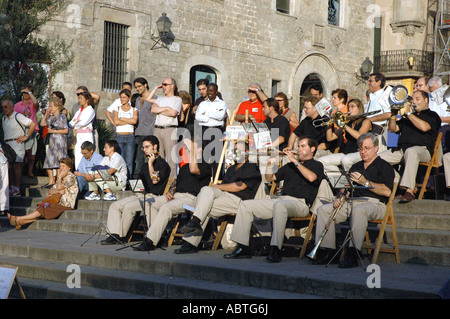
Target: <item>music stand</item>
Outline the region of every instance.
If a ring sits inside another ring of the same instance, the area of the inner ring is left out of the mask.
[[[355,189],[374,189],[374,187],[368,186],[369,187],[363,186],[354,186],[350,178],[349,173],[342,169],[342,171],[341,171],[346,178],[349,184],[349,186],[344,188],[346,188],[350,190],[350,196],[348,200],[349,201],[351,206],[350,209],[349,220],[353,212],[353,193]],[[349,227],[349,229],[345,238],[340,248],[339,249],[330,260],[326,265],[325,267],[329,267],[328,266],[334,259],[346,246],[349,243],[350,239],[354,247],[356,247],[356,245],[353,237],[353,233],[351,227]],[[355,248],[356,252],[357,255],[362,267],[363,267],[364,271],[366,271],[366,267],[365,267],[362,259],[360,254],[356,248]]]
[[[109,171],[109,167],[107,166],[96,165],[91,168],[92,171],[97,172],[103,181],[105,183],[109,181],[115,181],[117,185],[117,182],[115,176],[111,175]],[[99,224],[96,230],[93,235],[92,235],[83,243],[80,245],[82,246],[88,242],[91,238],[98,234],[97,240],[96,243],[97,244],[101,234],[103,230],[110,236],[114,239],[119,243],[122,244],[119,239],[110,232],[107,226],[103,220],[100,220]],[[104,200],[105,199],[101,198],[102,204],[102,215],[101,219],[103,219],[104,207]]]

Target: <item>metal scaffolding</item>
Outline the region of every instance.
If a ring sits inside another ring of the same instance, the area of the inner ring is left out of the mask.
[[[434,43],[434,75],[442,77],[450,74],[450,0],[437,0],[436,2],[437,8],[435,24]]]

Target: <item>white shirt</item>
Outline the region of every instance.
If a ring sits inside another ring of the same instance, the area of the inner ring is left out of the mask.
[[[201,126],[210,126],[208,127],[217,126],[222,126],[224,123],[225,115],[227,110],[227,106],[225,102],[218,97],[216,97],[214,101],[206,100],[201,102],[198,107],[196,113],[195,118]]]
[[[164,96],[162,97],[158,97],[154,104],[156,104],[160,107],[169,107],[177,111],[178,113],[176,114],[179,114],[181,110],[182,106],[182,100],[180,97],[176,96],[168,97]],[[161,114],[157,114],[155,122],[156,127],[157,126],[178,126],[178,121],[177,116],[173,117],[171,117]]]
[[[101,162],[100,165],[107,165],[108,167],[116,169],[116,171],[113,175],[117,176],[119,180],[123,182],[124,189],[125,188],[127,180],[127,168],[126,163],[122,156],[118,153],[114,152],[110,160],[109,156],[105,156]]]
[[[72,119],[69,123],[69,127],[70,127],[76,130],[82,129],[83,132],[91,131],[92,133],[93,129],[93,121],[95,117],[95,112],[92,106],[87,106],[82,112],[81,108],[76,112]],[[80,120],[80,122],[76,124],[74,123]],[[81,116],[80,113],[81,112]]]
[[[125,118],[129,119],[133,118],[135,110],[137,110],[135,108],[131,107],[129,111],[124,111],[120,105],[117,111],[117,109],[114,111],[118,112],[118,118]],[[116,132],[119,133],[133,133],[134,131],[134,125],[130,124],[125,124],[123,125],[117,125],[116,128]]]
[[[2,124],[4,135],[4,140],[16,139],[22,136],[27,135],[27,129],[31,124],[32,120],[24,116],[23,114],[17,113],[15,111],[8,117],[5,115],[2,120]],[[18,122],[23,126],[21,127]],[[17,117],[17,122],[16,120]]]
[[[385,113],[390,112],[390,105],[387,105],[380,103],[380,99],[383,95],[385,91],[384,89],[381,89],[373,93],[370,93],[370,100],[367,106],[366,112],[370,112],[380,110],[382,111],[372,116],[368,116],[368,118],[379,115]],[[387,122],[385,121],[379,121],[377,122],[373,122],[378,125],[383,125]]]

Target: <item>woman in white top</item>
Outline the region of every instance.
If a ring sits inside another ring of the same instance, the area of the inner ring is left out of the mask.
[[[113,140],[109,140],[105,142],[104,150],[105,156],[99,165],[108,167],[109,174],[113,177],[113,181],[104,181],[101,177],[98,172],[95,172],[94,177],[94,181],[89,182],[89,189],[92,193],[84,198],[88,200],[100,200],[99,188],[103,189],[105,193],[103,200],[114,201],[117,199],[112,191],[124,190],[127,182],[127,167],[125,162],[121,155],[115,151],[119,148],[117,141]]]
[[[95,118],[95,113],[94,108],[90,105],[93,105],[93,100],[90,93],[86,92],[77,93],[78,101],[81,107],[74,115],[72,119],[69,123],[69,127],[73,128],[74,134],[76,137],[76,143],[74,151],[75,161],[75,169],[78,168],[78,165],[81,160],[82,156],[81,150],[81,146],[85,141],[89,141],[94,143],[93,126],[93,122]]]
[[[113,119],[116,130],[116,134],[115,138],[119,145],[121,155],[124,159],[127,165],[128,173],[128,178],[131,179],[133,175],[135,148],[134,126],[138,120],[138,111],[130,105],[131,92],[127,89],[123,89],[119,94],[121,105],[113,111]]]

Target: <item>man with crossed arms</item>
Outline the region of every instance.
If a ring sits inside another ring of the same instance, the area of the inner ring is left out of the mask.
[[[310,210],[309,206],[314,202],[321,182],[324,177],[324,169],[322,163],[313,159],[318,146],[317,141],[309,137],[304,136],[299,138],[298,145],[298,159],[292,151],[284,151],[290,161],[275,173],[273,171],[274,164],[277,160],[276,157],[269,160],[269,164],[266,169],[265,177],[268,182],[284,180],[282,195],[275,199],[267,199],[247,200],[242,202],[239,206],[234,225],[231,239],[239,244],[237,248],[230,254],[223,255],[225,259],[247,258],[251,258],[249,246],[249,240],[251,227],[254,217],[265,219],[273,218],[273,226],[270,253],[266,260],[270,262],[281,262],[281,250],[285,234],[287,219],[291,217],[304,217],[308,215]]]

